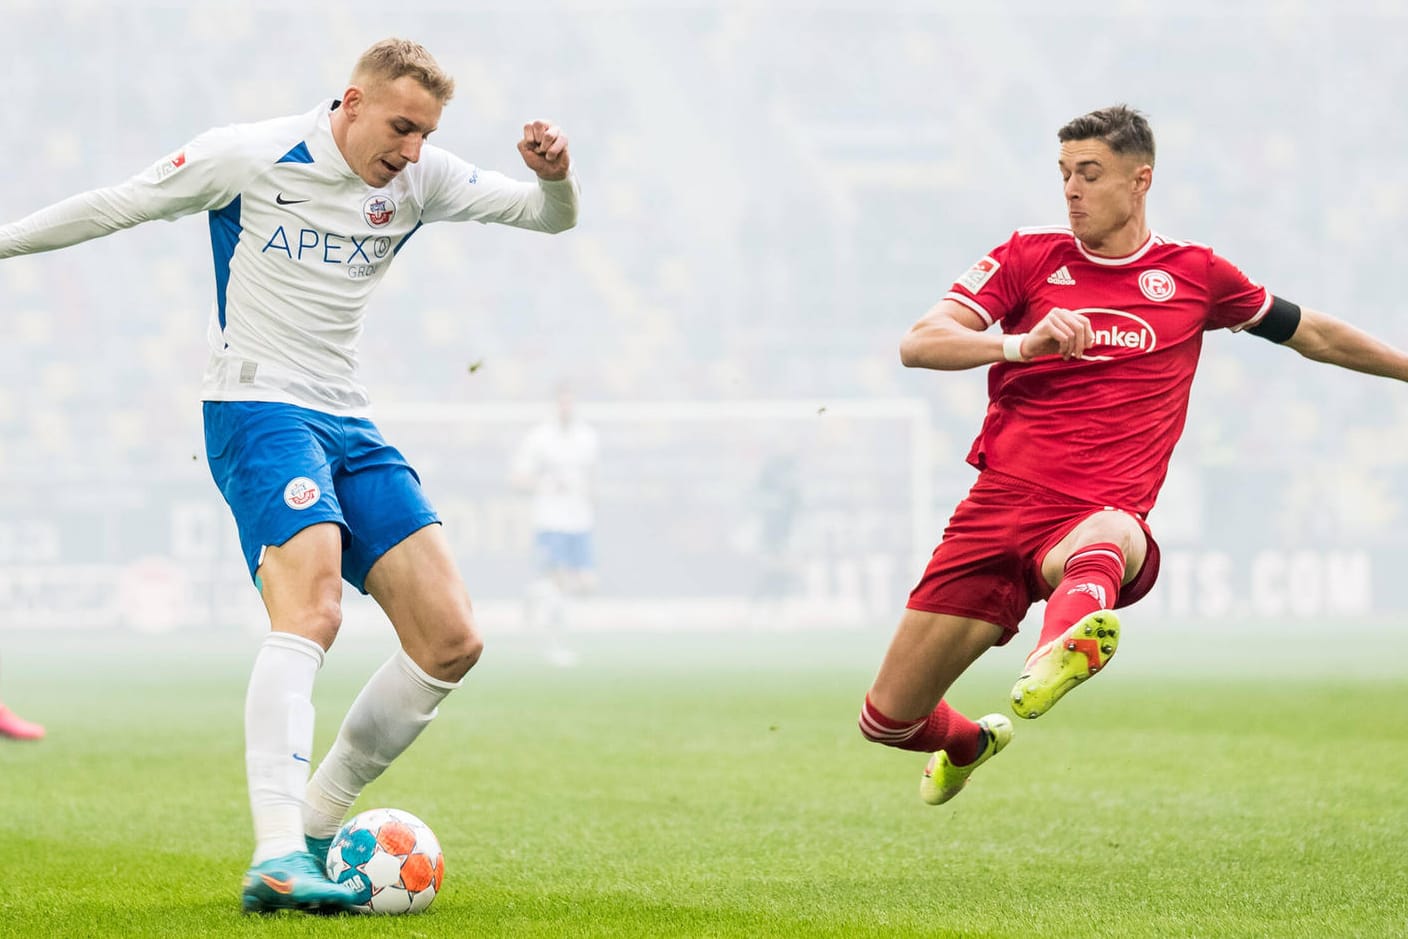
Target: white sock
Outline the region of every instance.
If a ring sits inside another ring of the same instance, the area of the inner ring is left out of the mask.
[[[307,786],[303,824],[308,836],[326,838],[335,835],[352,804],[368,784],[380,776],[387,766],[409,746],[436,715],[439,702],[461,683],[438,680],[425,673],[403,650],[399,650],[373,674],[350,707],[334,743]]]
[[[308,776],[314,734],[313,683],[325,653],[316,642],[288,633],[271,631],[264,640],[252,668],[245,705],[246,767],[255,835],[254,864],[306,849],[302,824],[303,794]]]

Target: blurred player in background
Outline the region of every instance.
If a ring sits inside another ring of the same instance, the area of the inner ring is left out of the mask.
[[[1011,720],[997,713],[972,721],[942,700],[953,682],[987,649],[1010,641],[1033,601],[1047,600],[1041,633],[1011,694],[1015,713],[1033,719],[1106,665],[1118,645],[1121,625],[1114,611],[1147,595],[1158,573],[1160,554],[1147,522],[1183,425],[1204,331],[1224,328],[1281,343],[1310,359],[1397,380],[1408,380],[1408,357],[1344,322],[1273,295],[1205,246],[1163,238],[1149,229],[1144,216],[1155,156],[1154,136],[1143,114],[1118,105],[1076,118],[1059,131],[1059,161],[1070,228],[1023,228],[972,267],[902,340],[904,365],[946,371],[988,366],[988,413],[968,457],[980,477],[956,510],[908,605],[859,716],[862,733],[873,742],[932,754],[921,780],[921,798],[935,805],[959,793],[973,770],[1005,747],[1012,734]],[[1213,655],[1216,649],[1195,649],[1190,657]],[[1256,401],[1236,401],[1229,406],[1255,408]]]
[[[802,506],[801,468],[799,454],[790,447],[784,447],[764,455],[747,501],[751,511],[741,541],[755,569],[754,581],[750,593],[750,619],[759,624],[775,624],[787,618],[786,601],[796,592],[798,576],[792,553],[792,544]]]
[[[516,485],[531,492],[536,576],[529,588],[527,607],[529,628],[546,634],[548,660],[563,667],[576,664],[576,654],[564,639],[569,617],[568,598],[583,596],[596,588],[595,546],[593,541],[595,476],[599,450],[597,432],[576,414],[571,389],[563,386],[557,390],[555,415],[529,430],[515,456],[512,475]]]
[[[37,740],[43,738],[45,734],[44,726],[22,719],[11,710],[0,700],[0,737],[18,740]]]
[[[368,419],[369,397],[357,377],[357,345],[369,296],[407,240],[426,222],[474,220],[556,233],[576,224],[577,192],[564,132],[545,120],[525,125],[518,150],[537,182],[522,182],[473,166],[428,143],[455,86],[423,46],[393,38],[374,45],[359,58],[345,92],[300,115],[211,130],[124,184],[75,196],[0,229],[0,258],[57,249],[146,222],[207,211],[216,275],[216,298],[210,325],[211,354],[203,385],[206,445],[211,470],[236,519],[247,563],[272,625],[253,664],[245,710],[246,760],[256,845],[241,897],[246,911],[345,909],[361,899],[366,882],[331,883],[323,870],[327,847],[353,801],[414,739],[480,656],[482,646],[468,597],[436,515],[411,468]],[[340,628],[343,578],[379,602],[402,645],[355,699],[334,744],[310,782],[314,678]]]

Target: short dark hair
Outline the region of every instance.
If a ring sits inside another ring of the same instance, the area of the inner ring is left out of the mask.
[[[1105,143],[1115,154],[1139,156],[1152,166],[1155,158],[1155,144],[1152,130],[1144,114],[1124,104],[1119,104],[1094,111],[1073,119],[1058,131],[1058,139],[1061,143],[1095,139]]]

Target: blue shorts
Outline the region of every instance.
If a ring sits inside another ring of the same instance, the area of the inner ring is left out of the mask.
[[[593,570],[595,558],[591,532],[543,531],[536,532],[535,540],[539,569],[546,572],[566,570],[580,572]]]
[[[283,403],[208,401],[203,404],[206,451],[212,475],[234,514],[245,559],[252,577],[257,573],[266,546],[280,546],[301,530],[316,523],[334,522],[342,529],[342,576],[363,594],[368,571],[381,556],[412,533],[440,520],[422,491],[419,478],[399,451],[387,444],[371,420],[336,416]]]

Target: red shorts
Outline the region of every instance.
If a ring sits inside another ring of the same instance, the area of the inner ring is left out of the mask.
[[[1047,553],[1084,518],[1112,508],[1080,501],[990,470],[982,472],[964,501],[958,505],[929,564],[906,604],[909,609],[979,619],[999,626],[1006,632],[999,645],[1008,643],[1034,601],[1047,599],[1053,590],[1041,575],[1041,565]],[[1161,553],[1146,522],[1135,513],[1129,513],[1141,526],[1149,543],[1145,561],[1137,577],[1121,588],[1115,607],[1125,607],[1144,597],[1156,583]]]

